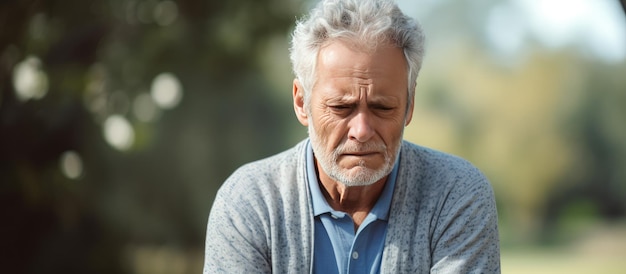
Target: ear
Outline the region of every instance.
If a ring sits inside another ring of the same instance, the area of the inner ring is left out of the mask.
[[[308,115],[305,107],[304,96],[304,90],[299,80],[294,78],[293,85],[293,99],[294,109],[296,116],[300,123],[304,126],[308,126]]]
[[[415,100],[414,95],[413,97],[407,111],[405,121],[405,126],[408,126],[410,123],[412,119],[414,108],[414,104]]]

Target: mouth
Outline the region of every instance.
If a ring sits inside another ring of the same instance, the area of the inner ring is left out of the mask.
[[[345,152],[347,153],[343,153],[343,155],[348,156],[353,156],[360,157],[371,156],[379,153],[377,152]]]

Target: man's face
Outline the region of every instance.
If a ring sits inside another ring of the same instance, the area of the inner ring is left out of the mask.
[[[408,90],[406,62],[401,49],[389,46],[382,46],[374,51],[360,51],[343,42],[335,41],[326,45],[320,50],[317,61],[317,81],[311,93],[309,109],[305,109],[307,117],[299,117],[300,121],[309,128],[309,134],[319,170],[334,180],[349,186],[362,186],[372,184],[386,177],[392,169],[400,148],[404,128],[412,117],[412,104],[407,111]],[[298,87],[294,86],[294,97],[298,95]]]

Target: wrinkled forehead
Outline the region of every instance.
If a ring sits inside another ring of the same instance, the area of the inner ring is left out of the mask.
[[[365,47],[360,47],[356,46],[352,43],[340,40],[336,40],[323,46],[318,53],[317,60],[317,73],[323,73],[324,69],[341,67],[352,69],[362,69],[372,72],[375,70],[384,70],[380,72],[390,77],[395,78],[396,75],[387,75],[388,74],[401,74],[406,77],[407,69],[407,63],[403,50],[390,44],[380,44],[376,47],[369,46]]]
[[[317,72],[317,82],[316,86],[335,89],[339,86],[343,89],[354,89],[359,88],[393,90],[400,90],[406,93],[407,87],[407,73],[406,62],[403,53],[399,48],[391,47],[385,47],[379,48],[372,52],[364,52],[351,48],[349,44],[339,42],[330,44],[321,51],[318,57]]]

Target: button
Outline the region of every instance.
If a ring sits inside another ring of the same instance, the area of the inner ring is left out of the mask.
[[[331,214],[331,217],[334,219],[338,219],[338,216],[337,216],[333,214]]]
[[[357,258],[358,260],[359,255],[360,254],[356,251],[355,250],[352,254],[352,258],[356,260]]]

